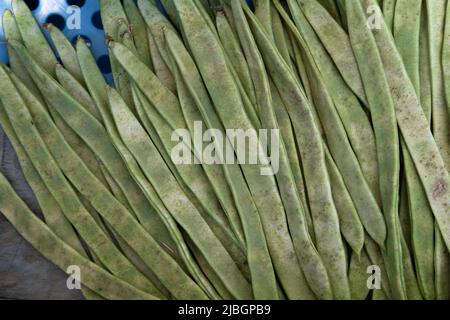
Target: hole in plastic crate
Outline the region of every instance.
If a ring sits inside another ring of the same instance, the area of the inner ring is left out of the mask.
[[[97,63],[99,67],[103,74],[110,74],[112,70],[111,71],[111,66],[109,56],[107,55],[102,55],[97,59]]]
[[[86,0],[66,0],[67,4],[70,6],[78,6],[79,8],[83,7],[84,3],[85,5]]]
[[[39,0],[25,0],[25,2],[30,9],[32,11],[36,10],[39,6],[40,2]]]
[[[65,18],[58,14],[52,14],[46,18],[46,23],[50,23],[59,29],[62,30],[65,28],[66,24]]]
[[[78,39],[78,38],[82,38],[86,43],[89,48],[91,46],[91,42],[90,38],[84,35],[76,35],[74,38],[73,36],[72,43],[75,47]]]
[[[103,25],[102,23],[100,11],[96,11],[92,16],[91,21],[95,28],[102,30],[103,30]]]

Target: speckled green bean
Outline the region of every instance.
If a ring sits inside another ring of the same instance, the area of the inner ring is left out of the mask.
[[[158,298],[139,290],[101,268],[88,260],[64,242],[55,234],[39,219],[32,213],[21,199],[16,194],[4,176],[0,172],[0,210],[23,237],[35,248],[51,261],[64,271],[70,266],[75,265],[79,267],[82,277],[82,283],[92,290],[108,299],[119,300],[119,299],[154,300]]]
[[[346,5],[348,23],[351,42],[366,90],[369,107],[371,111],[377,143],[381,193],[384,212],[388,233],[385,255],[387,269],[394,299],[407,299],[402,264],[401,228],[398,216],[398,207],[400,184],[400,146],[398,130],[393,100],[386,76],[383,71],[383,64],[370,29],[361,27],[366,24],[365,12],[357,0],[349,0]],[[366,63],[369,56],[372,63]]]
[[[381,29],[374,34],[377,45],[382,58],[385,72],[394,101],[399,127],[407,145],[426,192],[429,201],[447,247],[450,247],[450,218],[448,215],[450,205],[448,201],[450,190],[450,178],[445,163],[429,127],[428,122],[416,94],[413,86],[404,67],[400,56],[396,48],[388,29],[383,20]],[[364,0],[363,5],[365,6],[378,4],[372,0]]]
[[[123,141],[128,147],[142,168],[144,173],[153,184],[159,196],[172,215],[183,228],[205,256],[207,260],[223,281],[229,291],[237,298],[251,298],[251,290],[249,285],[226,250],[213,233],[210,228],[177,183],[145,131],[130,111],[123,107],[123,102],[118,94],[113,89],[109,89],[108,94],[110,102],[111,111],[119,133]],[[131,124],[133,131],[129,130]]]
[[[55,71],[55,67],[58,62],[40,27],[26,4],[24,0],[12,0],[12,10],[23,40],[28,50],[30,50],[32,57],[48,72],[53,76]]]
[[[348,35],[326,10],[316,0],[293,0],[289,2],[289,6],[292,7],[292,2],[297,1],[299,5],[312,27],[315,31],[344,79],[348,85],[362,102],[366,104],[366,97],[360,74],[357,67],[356,60],[351,48]]]
[[[247,186],[238,164],[223,166],[224,172],[232,193],[238,210],[240,215],[245,236],[247,248],[247,256],[251,275],[253,291],[255,298],[264,299],[277,299],[278,295],[276,291],[276,280],[264,233],[258,212],[251,194]],[[177,37],[169,32],[166,32],[166,40],[171,54],[178,70],[185,80],[185,83],[201,114],[206,124],[210,128],[217,129],[224,133],[224,129],[218,116],[215,112],[197,67],[184,46]]]
[[[26,151],[40,176],[68,219],[75,227],[81,236],[106,266],[118,277],[152,294],[157,294],[152,284],[145,279],[118,250],[84,207],[69,183],[64,176],[40,135],[36,127],[32,125],[33,119],[26,107],[25,102],[21,97],[2,66],[0,72],[2,93],[1,97],[7,113],[21,143],[27,147]],[[28,103],[33,100],[35,105],[41,105],[28,90]],[[63,149],[61,145],[57,144],[54,149]],[[71,172],[76,175],[73,166]],[[78,170],[80,166],[74,166]],[[69,155],[69,166],[71,161]],[[70,170],[64,172],[67,174]]]
[[[293,74],[259,24],[249,9],[244,9],[259,47],[267,68],[279,90],[292,120],[303,163],[312,216],[314,224],[317,248],[322,257],[327,268],[331,283],[334,297],[340,299],[350,299],[350,293],[346,276],[346,264],[343,243],[340,235],[338,218],[331,191],[330,181],[327,172],[324,153],[320,133],[311,110],[312,106],[307,100]],[[314,170],[314,177],[311,175]]]
[[[85,86],[84,80],[78,61],[75,49],[72,44],[62,32],[59,28],[54,26],[51,24],[46,24],[45,27],[49,34],[61,60],[64,66],[67,70],[81,85]]]

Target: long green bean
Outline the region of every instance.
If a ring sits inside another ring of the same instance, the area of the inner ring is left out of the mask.
[[[427,97],[431,98],[431,92],[427,90],[431,87],[429,54],[428,49],[428,39],[426,35],[428,28],[425,24],[427,19],[424,1],[413,1],[397,0],[394,28],[394,35],[397,46],[405,64],[406,69],[415,87],[417,95],[420,96],[422,107],[428,119],[430,119],[431,107],[427,107]],[[423,296],[427,299],[434,299],[434,262],[428,257],[434,252],[434,230],[435,226],[432,212],[426,195],[410,154],[403,139],[402,145],[404,172],[406,182],[408,203],[411,219],[411,231],[412,251],[415,258],[415,263],[418,276],[418,280]],[[426,60],[420,62],[421,58]],[[421,19],[416,18],[420,15]]]
[[[224,124],[225,128],[239,128],[243,130],[254,129],[253,125],[246,113],[239,91],[222,49],[214,33],[209,28],[197,8],[188,2],[178,0],[174,2],[178,12],[185,35],[215,106],[219,116]],[[259,199],[256,203],[260,213],[274,265],[283,287],[290,297],[306,298],[311,297],[311,291],[305,283],[304,276],[296,259],[292,241],[288,233],[283,207],[273,177],[260,175],[261,165],[240,165],[243,171],[250,189],[254,197]],[[210,52],[205,52],[202,48],[207,44]],[[282,229],[287,231],[279,232],[273,231]]]
[[[62,32],[59,28],[54,26],[51,24],[46,24],[45,27],[49,34],[61,60],[64,66],[67,70],[80,84],[84,86],[84,81],[78,61],[75,49],[71,43]]]
[[[448,172],[445,167],[445,163],[439,151],[430,129],[426,118],[411,82],[402,63],[402,61],[384,21],[382,21],[382,29],[374,34],[377,45],[383,61],[385,72],[394,101],[399,127],[413,159],[439,227],[444,238],[444,241],[448,248],[450,247],[450,218],[448,214],[450,204],[448,203],[450,180]],[[364,0],[365,8],[369,5],[377,6],[378,4],[372,0]]]
[[[326,51],[303,14],[294,1],[289,2],[297,28],[293,26],[292,21],[288,18],[286,13],[279,4],[279,1],[274,1],[275,4],[293,33],[298,42],[302,35],[307,46],[303,45],[303,50],[309,49],[326,84],[346,131],[348,137],[361,166],[364,175],[376,199],[380,201],[379,181],[375,139],[373,130],[368,117],[365,113],[357,99],[343,80],[337,69],[331,60]]]
[[[309,22],[321,40],[328,53],[331,57],[342,76],[348,85],[362,102],[366,103],[365,93],[360,74],[359,75],[355,57],[351,49],[350,42],[348,35],[326,10],[315,0],[296,0],[299,4]],[[290,7],[293,4],[289,3]]]
[[[247,256],[251,275],[254,297],[263,299],[268,298],[278,299],[276,291],[276,280],[268,250],[266,240],[256,206],[244,179],[242,172],[237,164],[223,166],[224,172],[240,215],[247,245]],[[209,128],[224,131],[223,127],[214,109],[195,63],[189,55],[186,49],[177,37],[166,31],[166,39],[168,47],[178,70],[185,80],[185,84],[196,103],[199,110],[205,122]],[[221,152],[222,148],[218,147],[218,152]]]
[[[26,150],[34,166],[66,216],[76,228],[79,233],[105,265],[115,274],[122,279],[153,294],[157,294],[153,287],[129,262],[117,249],[83,206],[72,188],[62,173],[36,128],[32,125],[33,119],[27,109],[23,100],[2,66],[0,72],[2,93],[1,97],[7,113],[21,143],[27,146]],[[33,101],[37,105],[41,104],[28,92],[28,102]],[[61,145],[56,145],[56,149]]]
[[[346,264],[342,240],[340,235],[338,218],[332,195],[329,178],[327,172],[321,137],[309,103],[288,66],[276,50],[251,12],[246,7],[245,12],[250,24],[266,65],[285,102],[293,123],[303,163],[312,216],[315,230],[316,242],[319,251],[323,256],[330,278],[334,296],[345,299],[351,297],[346,276]],[[314,170],[314,176],[311,175]]]
[[[369,29],[363,27],[366,22],[365,12],[358,0],[350,0],[346,3],[347,17],[351,43],[356,57],[366,91],[369,106],[372,116],[377,143],[381,193],[384,213],[388,232],[386,251],[386,265],[390,282],[392,286],[392,294],[395,299],[406,299],[406,293],[402,265],[401,229],[398,214],[398,198],[400,187],[400,144],[393,101],[387,79],[383,71],[383,64],[374,39]],[[367,64],[367,56],[373,63]]]
[[[139,290],[109,273],[95,264],[91,262],[65,243],[56,235],[40,220],[34,215],[17,195],[12,188],[4,176],[0,172],[0,210],[24,238],[29,242],[46,257],[64,271],[70,266],[75,265],[79,267],[82,277],[82,283],[106,298],[113,299],[147,299],[154,300],[158,298]]]
[[[298,230],[292,236],[293,243],[301,266],[311,288],[317,296],[322,299],[331,299],[332,292],[327,273],[324,265],[308,233],[304,206],[301,202],[291,169],[288,158],[286,147],[281,136],[278,146],[273,146],[279,148],[279,171],[276,176],[280,191],[281,198],[285,209],[290,230]],[[251,32],[240,3],[236,1],[232,1],[232,8],[238,33],[248,61],[255,89],[259,112],[263,127],[270,130],[279,130],[278,124],[273,107],[269,79],[265,69],[263,60]]]
[[[54,74],[54,69],[57,63],[57,60],[41,29],[32,14],[26,3],[22,0],[12,0],[12,10],[23,40],[27,47],[30,51],[34,59],[36,59],[43,68],[53,76]]]
[[[108,94],[110,101],[111,110],[120,135],[122,139],[136,158],[150,182],[153,182],[156,190],[161,199],[177,221],[186,231],[194,242],[205,256],[207,260],[217,273],[232,294],[238,298],[247,298],[251,296],[250,288],[247,282],[225,249],[206,223],[201,217],[197,210],[181,189],[163,161],[157,153],[157,150],[137,120],[127,108],[123,108],[123,102],[118,94],[113,89],[109,89]],[[133,130],[129,130],[132,126]]]

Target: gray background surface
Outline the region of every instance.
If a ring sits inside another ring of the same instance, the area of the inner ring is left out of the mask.
[[[0,299],[30,299],[35,300],[52,299],[81,299],[83,295],[77,290],[68,290],[66,286],[66,274],[47,260],[19,235],[1,213],[0,215]],[[0,169],[12,184],[14,188],[34,212],[40,214],[38,205],[20,170],[20,166],[14,151],[0,126]]]

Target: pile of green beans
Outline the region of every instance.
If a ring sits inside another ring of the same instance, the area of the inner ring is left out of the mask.
[[[83,296],[88,299],[332,300],[450,300],[450,0],[254,0],[254,10],[243,0],[162,0],[167,16],[150,0],[99,0],[115,85],[108,86],[83,38],[73,45],[60,30],[49,24],[40,28],[23,0],[13,0],[12,10],[5,10],[2,19],[11,64],[0,66],[0,123],[17,153],[23,172],[39,203],[44,219],[34,214],[17,195],[4,175],[0,172],[0,211],[25,239],[63,271],[76,264],[80,269]],[[258,164],[239,162],[239,148],[226,133],[232,129],[250,132],[263,129],[277,132],[277,141],[257,141]],[[173,156],[181,130],[189,138],[181,141],[193,164],[179,164]],[[213,148],[217,160],[234,160],[212,164],[201,161],[204,150]],[[209,141],[187,143],[198,138],[197,124],[210,131]]]

